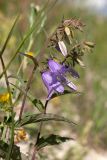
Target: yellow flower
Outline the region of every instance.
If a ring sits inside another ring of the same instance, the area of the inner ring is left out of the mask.
[[[16,132],[15,130],[15,135],[14,139],[15,143],[18,143],[22,141],[27,141],[29,139],[28,135],[24,129],[22,128],[18,129]]]
[[[4,93],[6,94],[0,94],[0,102],[4,103],[2,102],[8,102],[9,100],[9,93]]]
[[[27,55],[32,56],[33,56],[33,52],[26,52]]]

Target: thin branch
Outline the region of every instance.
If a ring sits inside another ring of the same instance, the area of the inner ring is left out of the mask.
[[[31,83],[33,78],[33,75],[37,67],[36,65],[35,65],[32,71],[26,86],[25,92],[22,103],[21,110],[20,108],[19,120],[21,120],[22,115],[24,108],[27,96],[27,93],[30,88]]]

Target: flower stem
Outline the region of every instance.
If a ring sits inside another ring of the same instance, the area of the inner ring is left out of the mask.
[[[36,140],[34,147],[33,154],[32,155],[32,159],[30,160],[36,160],[36,157],[35,156],[37,152],[37,148],[36,148],[39,141],[42,128],[43,124],[43,122],[41,122],[39,128],[37,135]],[[42,113],[46,114],[46,111],[49,100],[46,100],[44,110],[44,112]]]
[[[19,115],[19,120],[21,120],[22,114],[24,109],[25,103],[27,97],[27,93],[30,87],[31,81],[32,83],[33,75],[34,73],[37,67],[38,66],[34,66],[33,70],[32,71],[28,81],[26,87],[25,93],[23,99],[22,104]]]
[[[12,123],[11,128],[11,137],[10,144],[7,156],[6,155],[6,160],[10,160],[11,156],[12,149],[14,142],[14,118],[13,105],[12,100],[10,87],[8,79],[7,72],[5,70],[5,66],[2,56],[0,57],[2,66],[4,72],[5,80],[7,86],[7,90],[9,94],[9,102],[11,110]]]
[[[1,140],[5,141],[6,134],[7,130],[7,126],[5,124],[4,126],[2,135]]]

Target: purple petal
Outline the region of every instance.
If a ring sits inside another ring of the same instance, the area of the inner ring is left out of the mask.
[[[57,76],[57,80],[62,84],[66,84],[66,77],[63,75],[58,73]]]
[[[62,86],[60,82],[58,82],[54,84],[53,83],[52,87],[54,90],[60,93],[63,93],[64,91],[64,89],[63,84]]]
[[[62,65],[58,63],[53,60],[49,60],[48,63],[49,68],[51,71],[52,72],[58,72],[62,67]]]
[[[64,76],[62,75],[58,75],[58,78],[60,82],[63,86],[67,86],[74,90],[77,90],[77,87],[70,81]]]
[[[53,94],[54,94],[54,90],[53,89],[48,93],[47,100],[50,100]]]
[[[56,84],[52,85],[52,89],[48,94],[47,100],[50,100],[52,96],[54,93],[54,92],[63,93],[64,92],[64,88],[58,81]]]
[[[69,67],[66,65],[62,65],[53,60],[49,60],[48,63],[49,68],[51,71],[52,72],[56,73],[54,72],[58,73],[63,74],[67,72],[68,72],[75,78],[79,78],[79,74],[71,67]]]
[[[42,79],[45,85],[48,90],[48,95],[47,99],[49,100],[53,94],[54,92],[63,93],[64,92],[64,88],[60,81],[58,80],[56,74],[53,72],[48,71],[44,71],[42,74]]]
[[[45,85],[48,90],[51,90],[51,86],[50,85],[52,84],[53,80],[51,73],[52,72],[46,71],[45,70],[42,74],[42,79]]]
[[[72,68],[65,65],[65,66],[62,67],[60,72],[63,73],[69,72],[74,78],[79,78],[79,74]]]
[[[77,90],[77,87],[70,81],[71,82],[67,82],[67,86],[72,89],[75,90]]]

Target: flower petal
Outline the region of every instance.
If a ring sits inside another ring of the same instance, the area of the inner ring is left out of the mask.
[[[74,78],[79,78],[79,74],[71,67],[69,67],[65,65],[65,66],[62,67],[60,72],[63,73],[69,72]]]
[[[54,94],[54,90],[53,89],[48,93],[47,100],[50,100],[53,94]]]
[[[51,99],[51,96],[55,93],[53,92],[63,93],[64,92],[64,88],[60,81],[57,79],[57,75],[53,72],[48,71],[44,71],[42,74],[42,79],[45,85],[48,90],[48,95],[47,100]]]
[[[52,76],[50,71],[44,71],[42,74],[42,79],[45,85],[48,90],[51,90],[51,86],[50,85],[52,84],[53,80]]]
[[[63,74],[67,72],[68,72],[75,78],[79,78],[79,75],[73,68],[66,65],[62,65],[53,60],[49,60],[48,63],[49,68],[51,71],[52,72],[56,73],[54,72],[58,73]]]
[[[67,56],[68,52],[67,54],[67,49],[63,41],[59,41],[58,44],[59,47],[61,52],[64,56]]]
[[[52,72],[58,72],[62,67],[62,65],[53,60],[49,60],[48,63],[49,68],[51,71]]]
[[[75,86],[71,81],[69,82],[67,82],[67,86],[72,89],[75,90],[77,90],[76,84]]]
[[[52,87],[54,90],[60,93],[63,93],[64,91],[64,89],[63,84],[62,86],[60,82],[58,82],[54,84],[53,83]]]

